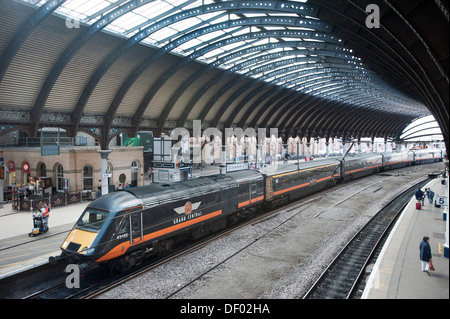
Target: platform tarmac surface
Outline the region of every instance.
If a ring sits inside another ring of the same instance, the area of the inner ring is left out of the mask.
[[[367,299],[449,299],[449,259],[443,256],[443,245],[445,241],[445,222],[443,218],[443,207],[437,208],[434,204],[430,204],[426,198],[421,210],[416,210],[415,206],[416,200],[412,198],[396,225],[385,245],[382,252],[374,266],[362,298]],[[429,241],[431,248],[433,264],[436,270],[428,274],[421,271],[421,263],[419,259],[419,245],[424,236],[431,237]],[[445,186],[441,184],[440,179],[434,179],[422,189],[429,188],[441,196],[445,194]]]
[[[61,207],[56,207],[51,209],[49,221],[49,232],[33,237],[28,236],[32,229],[33,225],[32,212],[14,212],[11,208],[11,203],[5,205],[0,211],[0,279],[47,262],[49,257],[59,255],[60,251],[59,247],[83,211],[90,201]]]

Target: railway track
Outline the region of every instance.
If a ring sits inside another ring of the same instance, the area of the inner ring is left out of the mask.
[[[416,185],[410,188],[397,197],[389,203],[363,227],[349,242],[333,260],[304,296],[303,299],[359,299],[362,293],[368,274],[365,270],[368,265],[374,263],[380,252],[386,239],[400,214],[410,199],[411,195],[418,186],[422,187],[431,179],[426,179]]]

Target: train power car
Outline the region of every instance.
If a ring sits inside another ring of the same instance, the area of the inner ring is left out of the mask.
[[[209,221],[208,225],[213,228],[219,228],[223,226],[219,217],[237,209],[237,182],[231,177],[227,175],[218,175],[178,183],[166,184],[154,184],[117,192],[102,196],[89,204],[61,246],[63,254],[86,266],[92,263],[108,263],[112,261],[116,261],[115,267],[130,266],[139,263],[142,258],[151,253],[169,251],[174,243],[182,237],[198,237],[200,232],[207,232],[202,228],[196,228],[204,222]],[[127,258],[121,259],[122,255]]]
[[[252,170],[235,172],[204,177],[188,181],[166,184],[153,184],[120,191],[99,197],[88,205],[61,246],[61,256],[88,268],[103,264],[109,265],[113,269],[124,269],[140,263],[146,256],[169,251],[180,243],[200,238],[210,233],[227,227],[244,218],[249,218],[260,210],[270,209],[349,180],[373,174],[383,170],[442,160],[443,152],[434,150],[379,154],[349,155],[344,158],[332,158],[274,167],[265,168],[260,171]]]

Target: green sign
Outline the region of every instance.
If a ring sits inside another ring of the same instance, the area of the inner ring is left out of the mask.
[[[126,133],[122,133],[122,146],[143,146],[145,152],[151,152],[152,139],[153,137],[152,132],[138,132],[136,136],[137,137],[131,137]]]

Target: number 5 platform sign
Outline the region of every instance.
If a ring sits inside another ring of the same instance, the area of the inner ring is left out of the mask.
[[[448,206],[448,198],[445,196],[436,196],[436,199],[435,204],[437,207],[444,206]]]

